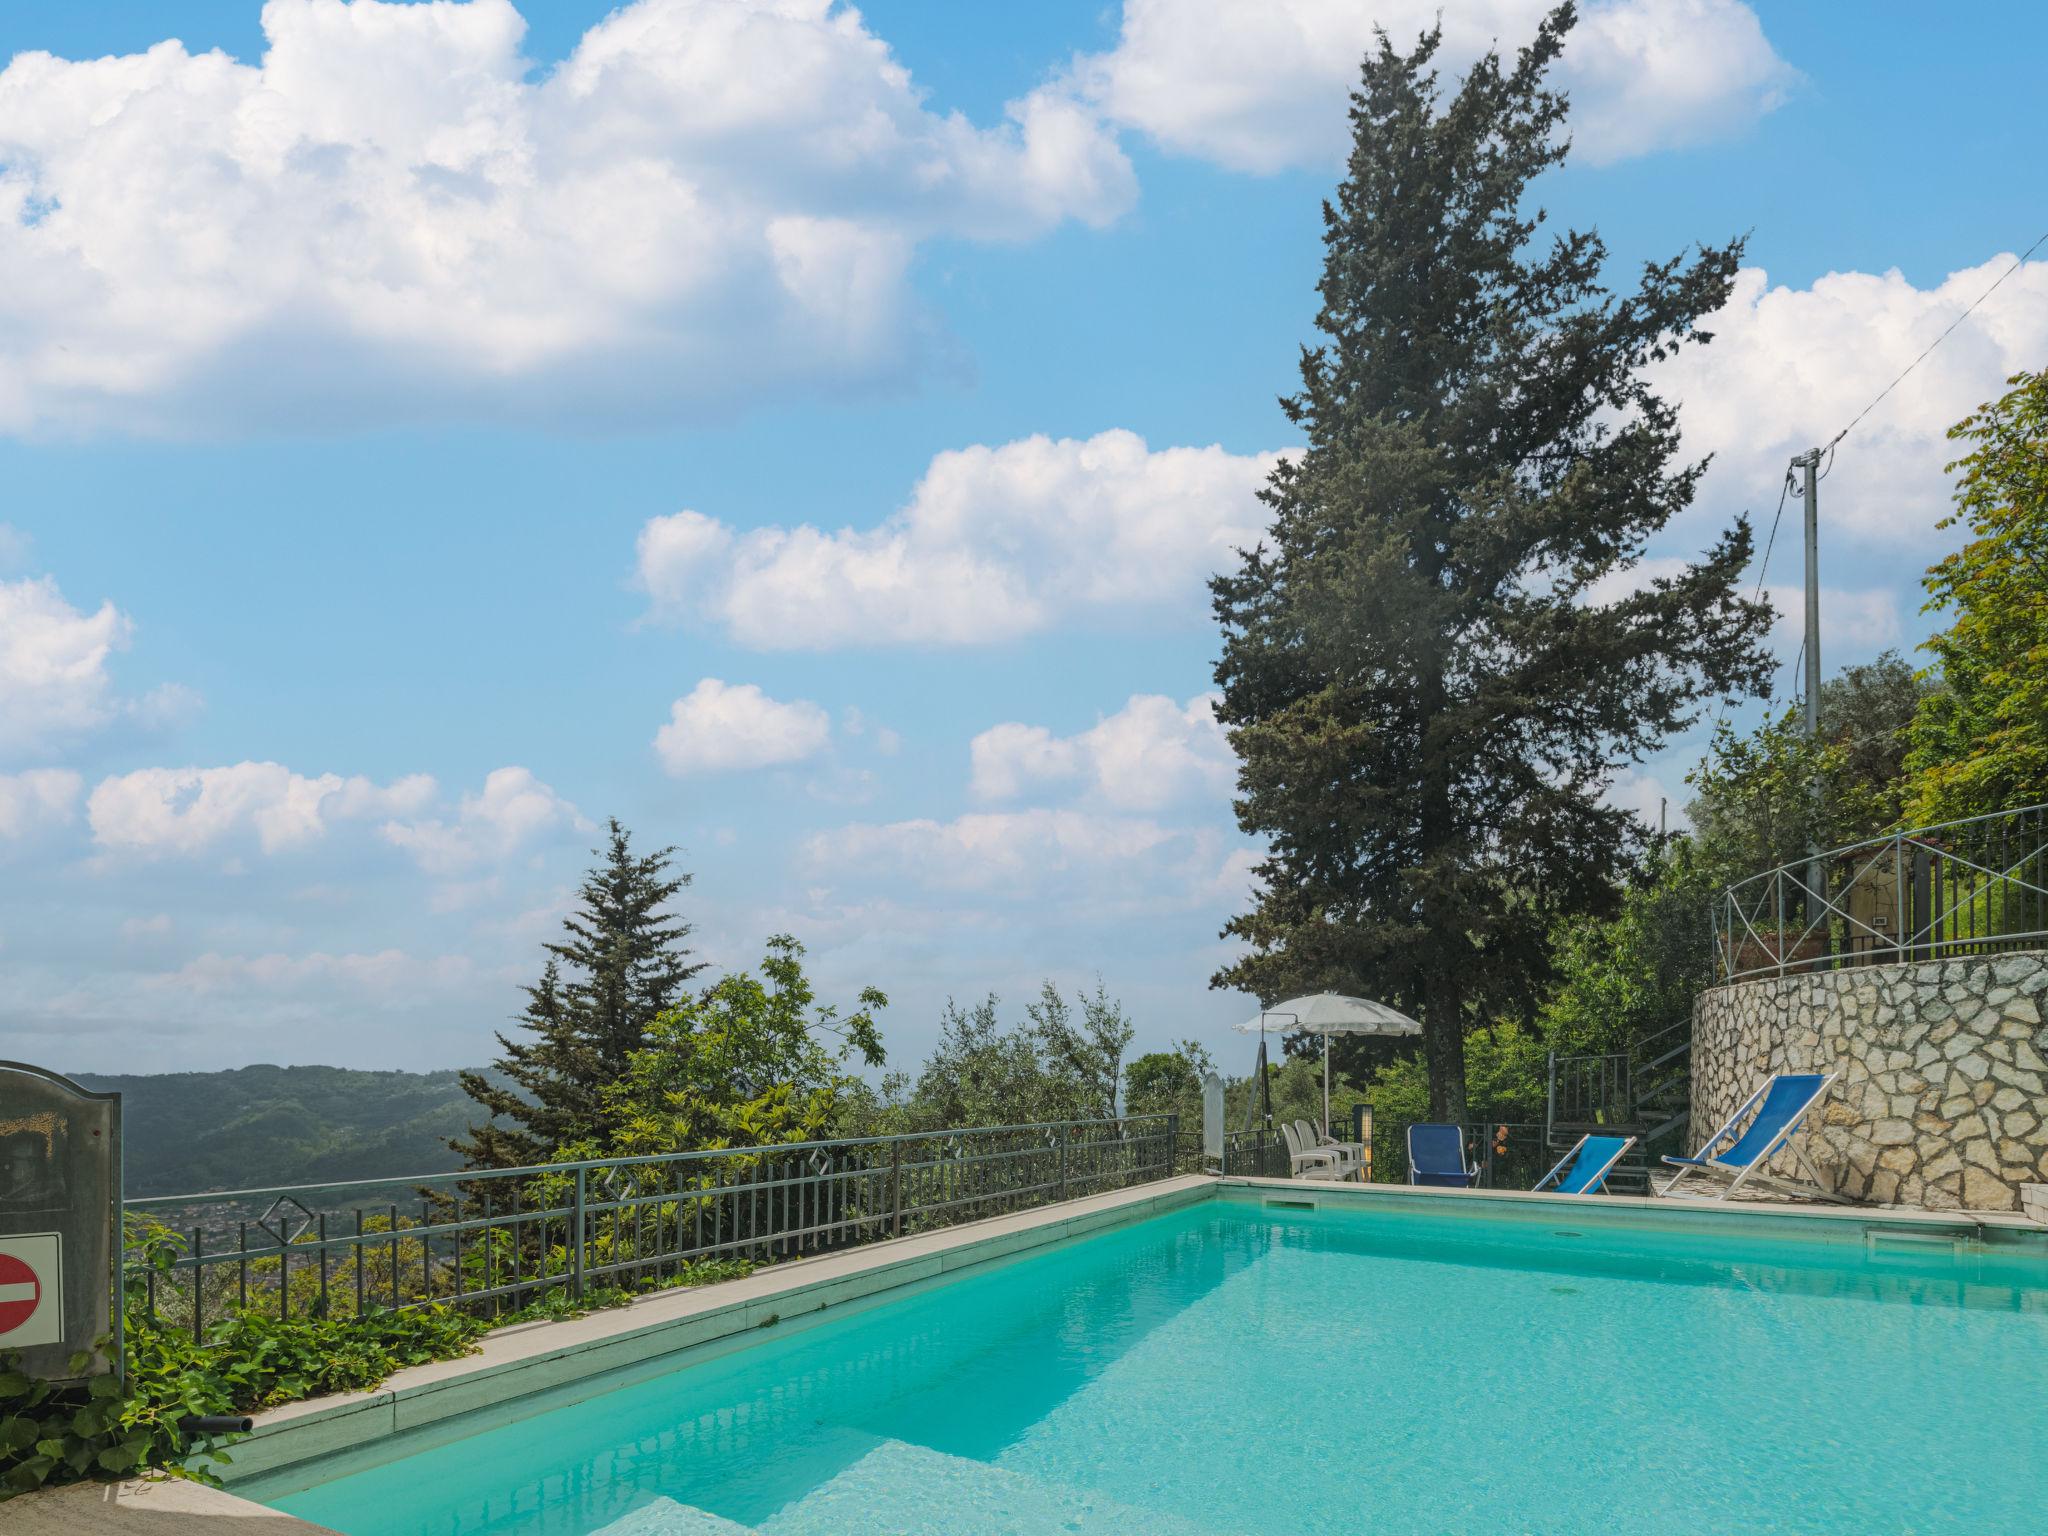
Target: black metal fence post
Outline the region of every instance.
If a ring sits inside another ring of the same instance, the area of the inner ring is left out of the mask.
[[[572,1216],[571,1289],[574,1297],[581,1300],[585,1293],[586,1189],[586,1168],[580,1165],[575,1170]]]

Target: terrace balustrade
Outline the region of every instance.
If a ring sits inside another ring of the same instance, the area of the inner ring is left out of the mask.
[[[1185,1162],[1176,1115],[1160,1114],[571,1162],[531,1167],[134,1199],[126,1202],[130,1240],[129,1284],[142,1289],[151,1317],[194,1329],[236,1307],[283,1317],[358,1313],[444,1303],[495,1315],[561,1293],[578,1300],[599,1287],[636,1289],[673,1281],[693,1265],[716,1260],[767,1261],[811,1255],[1173,1176]],[[140,1239],[153,1224],[158,1241]]]
[[[1723,892],[1712,912],[1717,979],[1726,982],[1859,965],[1944,959],[2041,946],[2048,941],[2048,804],[1907,830],[1816,854],[1740,881]]]

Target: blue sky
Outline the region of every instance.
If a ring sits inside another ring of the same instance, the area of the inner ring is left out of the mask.
[[[778,928],[806,941],[828,993],[882,985],[893,1059],[921,1059],[943,998],[1103,983],[1131,1004],[1144,1046],[1191,1034],[1227,1051],[1248,1000],[1207,990],[1252,851],[1230,822],[1228,757],[1202,704],[1215,648],[1201,577],[1258,525],[1251,489],[1291,435],[1276,406],[1313,309],[1319,203],[1343,142],[1343,85],[1371,17],[1410,32],[1436,5],[1162,0],[1004,7],[702,0],[512,7],[202,3],[0,8],[0,568],[0,1054],[101,1071],[299,1062],[436,1067],[483,1060],[606,815],[680,848],[705,957],[745,965]],[[1668,374],[1693,447],[1717,456],[1698,506],[1645,564],[1695,551],[1744,506],[1769,519],[1786,455],[1834,432],[2048,226],[2033,115],[2048,16],[2029,4],[1972,6],[1931,25],[1921,6],[1595,3],[1565,59],[1584,156],[1541,189],[1553,218],[1601,228],[1619,272],[1690,243],[1749,230],[1748,273],[1715,343]],[[2018,272],[1846,443],[1822,494],[1829,668],[1921,637],[1916,575],[1942,548],[1944,426],[2048,349],[2048,261]],[[1487,0],[1445,7],[1454,67],[1488,36],[1520,42],[1536,8]],[[1680,797],[1695,740],[1618,777],[1617,799]],[[1767,585],[1797,587],[1796,540],[1782,537]]]

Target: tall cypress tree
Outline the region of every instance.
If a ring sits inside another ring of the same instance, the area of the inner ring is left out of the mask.
[[[579,908],[564,921],[564,939],[546,944],[548,958],[540,981],[527,989],[527,1004],[519,1021],[526,1038],[497,1037],[504,1054],[495,1064],[498,1079],[480,1072],[461,1073],[462,1087],[490,1116],[449,1143],[471,1169],[520,1166],[545,1161],[560,1145],[601,1133],[601,1092],[625,1073],[629,1054],[646,1046],[651,1020],[674,1004],[686,983],[704,967],[690,961],[686,942],[692,927],[666,910],[668,901],[691,881],[688,873],[672,872],[673,847],[636,856],[625,828],[614,818],[609,822],[607,846],[581,884]]]
[[[1276,469],[1261,496],[1273,513],[1269,539],[1211,585],[1225,641],[1216,674],[1240,767],[1239,824],[1269,844],[1253,908],[1225,928],[1248,949],[1213,981],[1267,999],[1324,986],[1377,996],[1422,1016],[1433,1115],[1464,1116],[1463,1035],[1471,1025],[1531,1008],[1546,977],[1548,935],[1559,916],[1610,909],[1618,875],[1644,829],[1600,795],[1613,773],[1692,721],[1708,697],[1764,686],[1767,613],[1736,590],[1752,546],[1743,521],[1676,575],[1629,577],[1650,538],[1691,501],[1704,462],[1681,462],[1675,411],[1643,382],[1643,367],[1707,336],[1698,323],[1728,296],[1742,241],[1647,266],[1635,291],[1619,297],[1602,286],[1603,243],[1577,230],[1537,244],[1543,214],[1526,206],[1531,180],[1564,159],[1565,99],[1542,84],[1575,18],[1570,4],[1557,6],[1509,68],[1491,53],[1449,94],[1433,70],[1440,29],[1403,54],[1381,33],[1351,101],[1355,143],[1334,203],[1326,203],[1319,345],[1303,350],[1300,392],[1281,403],[1307,445]]]

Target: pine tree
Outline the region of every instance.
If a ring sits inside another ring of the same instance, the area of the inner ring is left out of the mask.
[[[1533,243],[1544,214],[1525,205],[1533,178],[1564,160],[1565,100],[1542,85],[1575,15],[1561,4],[1509,68],[1491,53],[1447,96],[1432,67],[1440,29],[1403,55],[1381,34],[1353,98],[1354,147],[1334,203],[1326,204],[1319,346],[1303,350],[1300,392],[1281,403],[1307,441],[1260,493],[1273,514],[1269,539],[1211,584],[1225,642],[1216,675],[1240,768],[1239,824],[1268,844],[1254,907],[1225,928],[1247,951],[1213,980],[1267,999],[1324,987],[1376,996],[1422,1016],[1432,1115],[1464,1116],[1463,1033],[1480,1022],[1526,1014],[1540,995],[1556,920],[1613,908],[1616,875],[1644,834],[1630,813],[1601,799],[1613,773],[1692,721],[1713,694],[1762,688],[1767,614],[1736,591],[1752,544],[1744,521],[1673,576],[1631,575],[1649,539],[1690,502],[1704,463],[1680,463],[1675,411],[1647,386],[1642,368],[1707,335],[1697,323],[1727,298],[1742,242],[1647,266],[1635,293],[1616,297],[1601,285],[1605,248],[1592,231]]]
[[[579,909],[564,921],[565,939],[545,945],[549,958],[519,1020],[528,1038],[497,1037],[504,1054],[495,1064],[495,1075],[465,1071],[461,1086],[490,1118],[449,1143],[470,1168],[514,1167],[542,1162],[567,1143],[601,1135],[603,1090],[625,1075],[632,1053],[647,1047],[651,1021],[677,1001],[686,983],[704,967],[690,961],[686,942],[692,927],[666,911],[666,904],[691,880],[687,873],[670,874],[673,847],[635,856],[627,830],[614,818],[609,823],[609,844],[581,884]]]

